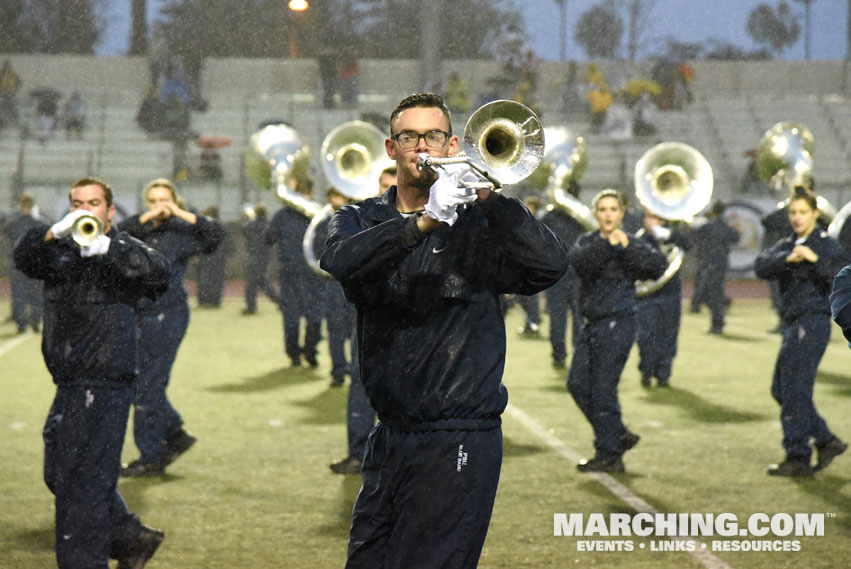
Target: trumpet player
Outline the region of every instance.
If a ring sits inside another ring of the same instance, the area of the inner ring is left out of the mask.
[[[119,227],[165,255],[172,265],[168,290],[161,298],[142,306],[139,319],[139,373],[134,400],[134,440],[140,452],[139,459],[122,468],[121,475],[129,477],[162,475],[166,467],[194,444],[197,439],[184,429],[182,417],[169,401],[166,392],[175,358],[189,323],[188,295],[184,285],[184,278],[188,263],[193,256],[212,253],[223,241],[227,232],[219,221],[183,208],[175,185],[169,180],[162,178],[148,182],[143,194],[147,210],[123,221]]]
[[[402,100],[390,115],[386,152],[397,164],[397,184],[381,196],[339,209],[332,219],[327,246],[319,264],[342,284],[346,296],[357,308],[360,373],[366,393],[380,420],[370,434],[363,461],[362,486],[352,513],[347,569],[383,567],[476,568],[491,516],[502,459],[501,415],[508,401],[502,380],[506,342],[499,297],[503,293],[533,294],[555,283],[568,268],[564,244],[519,202],[484,187],[473,190],[463,183],[472,175],[467,164],[448,165],[434,169],[417,167],[420,154],[438,158],[456,156],[460,141],[452,134],[450,112],[438,94],[414,94]]]
[[[629,431],[623,424],[617,390],[620,377],[636,335],[636,320],[635,280],[660,278],[668,265],[665,255],[645,242],[626,232],[621,228],[625,212],[625,202],[621,193],[614,190],[603,190],[593,199],[592,208],[600,229],[580,235],[570,252],[570,262],[580,278],[580,302],[584,325],[568,374],[567,387],[579,407],[593,427],[595,454],[594,458],[581,460],[577,466],[578,471],[623,472],[622,455],[638,443],[639,436]]]
[[[70,569],[108,569],[110,557],[118,559],[120,568],[142,568],[158,548],[165,534],[141,524],[138,517],[129,511],[118,490],[120,457],[137,375],[136,358],[138,350],[136,331],[138,305],[161,296],[168,286],[169,263],[163,255],[111,225],[115,210],[111,186],[97,178],[84,178],[75,183],[69,193],[71,212],[51,227],[33,227],[21,238],[14,252],[15,263],[27,276],[44,281],[45,321],[42,348],[45,362],[58,388],[44,428],[44,480],[55,497],[55,550],[58,567]],[[96,216],[103,230],[88,245],[80,246],[71,237],[74,224],[83,215]]]

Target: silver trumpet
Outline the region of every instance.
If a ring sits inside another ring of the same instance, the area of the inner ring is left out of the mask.
[[[462,182],[463,186],[474,189],[485,188],[500,189],[502,185],[516,183],[528,177],[538,166],[543,158],[545,142],[544,130],[537,116],[526,106],[513,101],[499,100],[487,103],[475,111],[467,121],[464,132],[462,151],[454,157],[442,158],[433,157],[423,154],[418,159],[419,170],[428,169],[433,171],[445,165],[467,163],[479,177],[479,181]]]
[[[93,215],[87,214],[76,219],[72,227],[71,235],[73,240],[80,246],[90,246],[103,232],[103,226],[99,218]]]

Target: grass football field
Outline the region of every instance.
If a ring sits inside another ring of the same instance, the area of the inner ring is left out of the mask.
[[[625,423],[643,438],[625,457],[627,473],[610,476],[578,473],[574,459],[593,453],[591,429],[565,389],[565,371],[551,368],[549,341],[517,335],[523,317],[517,306],[507,316],[508,353],[504,379],[510,394],[510,406],[504,417],[505,457],[492,521],[480,564],[483,569],[556,568],[830,568],[851,566],[851,452],[839,457],[828,469],[807,480],[768,477],[765,466],[783,459],[778,407],[768,392],[780,337],[767,331],[777,323],[766,299],[735,299],[723,337],[705,335],[710,315],[684,313],[671,389],[641,388],[634,347],[619,388]],[[283,354],[281,315],[269,301],[261,301],[259,314],[245,318],[239,297],[227,297],[222,309],[193,309],[189,331],[178,356],[168,394],[199,442],[160,478],[121,479],[120,491],[146,524],[165,530],[167,539],[147,566],[153,569],[189,568],[314,569],[344,566],[350,511],[359,487],[359,477],[334,475],[327,466],[346,454],[345,410],[347,389],[328,388],[330,363],[323,343],[319,369],[289,369]],[[39,335],[16,335],[13,323],[0,324],[0,569],[53,568],[53,497],[43,483],[41,429],[55,390],[40,353]],[[823,536],[783,535],[782,523],[762,537],[687,536],[677,541],[655,536],[554,536],[555,514],[582,514],[584,519],[641,511],[669,514],[734,515],[742,526],[756,513],[782,522],[798,513],[823,516]],[[837,327],[820,368],[815,393],[816,406],[840,438],[851,440],[851,352]],[[774,541],[798,551],[719,551],[735,541]],[[130,436],[123,452],[126,462],[138,456]],[[8,297],[0,297],[0,322],[8,316]],[[593,545],[626,551],[584,551]]]

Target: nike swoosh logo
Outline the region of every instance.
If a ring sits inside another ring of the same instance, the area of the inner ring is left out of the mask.
[[[446,246],[441,249],[433,248],[433,251],[431,251],[435,254],[439,253],[445,250],[447,248]]]

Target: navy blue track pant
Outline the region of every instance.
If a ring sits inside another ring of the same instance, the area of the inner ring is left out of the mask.
[[[585,324],[568,373],[567,387],[580,409],[591,424],[594,432],[596,455],[604,459],[621,456],[620,438],[625,432],[617,391],[619,381],[636,334],[635,315],[631,313],[617,315]]]
[[[134,400],[134,440],[141,453],[140,461],[147,463],[154,462],[164,458],[167,448],[166,441],[180,431],[184,421],[169,401],[166,392],[172,368],[180,345],[188,327],[189,319],[189,309],[187,304],[180,303],[157,315],[143,315],[137,320],[140,332],[139,343],[139,367],[140,371],[136,384],[136,392]]]
[[[318,344],[321,338],[322,310],[322,292],[314,290],[309,290],[295,278],[288,277],[280,279],[280,293],[281,307],[283,314],[283,324],[285,351],[291,360],[298,361],[303,353],[311,356],[316,354]],[[306,327],[303,348],[299,344],[300,332],[300,326],[302,315],[306,321]]]
[[[652,376],[664,381],[670,379],[673,361],[677,351],[677,343],[681,320],[681,301],[677,296],[667,299],[642,300],[638,301],[637,321],[637,342],[640,356],[639,369],[643,376]]]
[[[359,362],[357,355],[358,351],[356,328],[353,325],[351,339],[352,362],[351,367],[351,381],[347,405],[347,431],[349,455],[362,459],[365,453],[368,437],[375,424],[376,418],[376,413],[372,408],[365,392],[361,378]]]
[[[499,427],[486,430],[399,432],[381,423],[370,434],[362,472],[363,484],[354,507],[346,569],[472,569],[477,566],[491,517],[502,460],[502,433]]]
[[[816,409],[813,400],[813,391],[817,368],[829,342],[831,327],[830,316],[821,314],[805,314],[784,326],[782,343],[775,368],[772,385],[772,395],[781,407],[781,422],[784,434],[783,443],[787,458],[809,460],[811,456],[810,439],[818,446],[830,441],[834,436]]]
[[[124,557],[138,538],[141,528],[138,517],[129,512],[117,488],[121,454],[133,392],[132,387],[103,388],[105,387],[59,387],[42,431],[45,445],[44,466],[45,482],[55,496],[56,521],[55,536],[58,569],[108,569],[109,558]]]
[[[569,355],[566,347],[566,331],[569,308],[572,313],[572,341],[575,346],[580,337],[583,324],[579,309],[579,281],[575,271],[571,268],[556,284],[544,291],[550,322],[550,329],[549,336],[552,349],[552,357],[557,360],[564,359]]]

